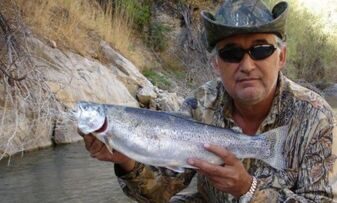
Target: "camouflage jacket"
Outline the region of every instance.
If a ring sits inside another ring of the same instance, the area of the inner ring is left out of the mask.
[[[287,169],[283,171],[277,171],[261,161],[253,159],[245,159],[241,161],[249,173],[258,179],[258,187],[251,202],[328,202],[337,201],[337,162],[335,162],[337,151],[337,129],[333,127],[336,125],[331,108],[319,95],[291,81],[280,73],[277,91],[270,112],[259,128],[257,134],[288,124],[289,130],[284,150],[284,154],[286,158]],[[124,175],[116,164],[115,171],[124,193],[139,202],[210,202],[214,203],[231,202],[239,202],[235,198],[214,188],[204,176],[197,174],[197,192],[189,195],[177,194],[181,190],[187,187],[195,173],[192,169],[180,174],[170,173],[166,170],[161,169],[157,170],[145,165],[137,163],[133,171]],[[218,79],[207,83],[196,90],[190,98],[186,99],[182,107],[182,111],[197,120],[205,123],[232,129],[239,131],[241,130],[234,122],[231,115],[232,107],[232,101],[225,91],[222,84]]]

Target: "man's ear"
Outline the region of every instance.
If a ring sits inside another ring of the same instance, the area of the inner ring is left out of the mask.
[[[216,75],[220,75],[219,67],[219,63],[218,60],[219,60],[217,56],[213,56],[210,61],[211,63],[211,67],[212,65],[213,70]]]
[[[280,48],[280,53],[279,57],[280,61],[280,69],[283,69],[284,68],[286,64],[287,54],[287,48],[288,47],[284,46]]]

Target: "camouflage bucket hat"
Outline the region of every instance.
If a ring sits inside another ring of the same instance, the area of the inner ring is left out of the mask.
[[[216,43],[225,38],[236,34],[255,33],[274,33],[284,40],[286,36],[285,31],[286,22],[288,7],[288,3],[283,1],[275,5],[271,12],[261,0],[225,0],[222,5],[216,13],[215,16],[209,12],[205,11],[200,12],[204,24],[207,49],[210,52],[215,47]]]

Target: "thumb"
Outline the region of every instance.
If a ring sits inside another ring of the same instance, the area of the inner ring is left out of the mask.
[[[220,146],[216,145],[205,144],[204,146],[208,151],[213,153],[218,156],[221,157],[226,165],[234,165],[238,160],[234,154],[228,150]]]

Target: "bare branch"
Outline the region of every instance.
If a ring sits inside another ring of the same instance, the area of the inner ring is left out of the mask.
[[[45,60],[39,60],[39,65],[34,64],[37,58],[30,50],[27,41],[27,29],[22,21],[19,9],[13,4],[11,8],[5,7],[0,5],[0,43],[4,43],[0,47],[0,79],[0,93],[3,94],[0,98],[0,160],[16,152],[25,150],[25,146],[29,144],[34,140],[34,136],[38,136],[41,132],[38,131],[39,126],[47,127],[52,125],[52,120],[58,119],[57,116],[61,114],[62,109],[58,108],[59,103],[49,88],[43,74],[42,67],[45,71],[45,67],[56,66]],[[22,136],[27,134],[32,138],[23,138]]]

